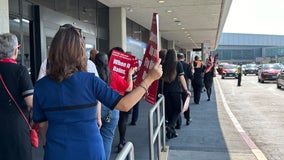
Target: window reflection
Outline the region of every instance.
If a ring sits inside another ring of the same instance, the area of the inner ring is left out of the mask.
[[[30,40],[29,25],[30,21],[26,19],[22,19],[22,21],[18,18],[14,16],[10,16],[9,19],[10,29],[10,33],[12,33],[16,35],[18,39],[20,44],[21,44],[21,48],[19,50],[17,59],[17,63],[21,64],[24,66],[26,66],[30,74],[30,67],[31,69],[30,62]],[[22,22],[22,26],[21,24]]]

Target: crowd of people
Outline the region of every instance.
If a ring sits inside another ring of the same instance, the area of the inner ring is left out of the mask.
[[[1,81],[0,88],[0,123],[5,129],[0,132],[0,159],[11,160],[17,159],[32,160],[32,148],[29,135],[29,128],[21,115],[22,111],[28,119],[38,124],[44,148],[44,160],[50,160],[65,159],[106,160],[110,159],[112,144],[117,126],[119,133],[119,144],[117,144],[117,152],[121,151],[126,141],[126,130],[129,116],[132,112],[131,125],[136,125],[139,109],[139,102],[149,87],[155,80],[159,80],[158,93],[162,93],[165,98],[165,111],[167,130],[166,137],[170,139],[177,137],[176,129],[180,129],[182,122],[181,114],[183,105],[187,97],[193,97],[195,104],[199,104],[203,85],[205,86],[209,102],[215,69],[208,70],[197,55],[192,63],[186,62],[184,53],[177,53],[174,49],[160,50],[159,54],[160,58],[139,85],[134,88],[135,75],[137,70],[130,68],[127,77],[123,78],[115,72],[110,71],[108,64],[113,50],[124,52],[123,48],[117,47],[112,48],[108,54],[95,50],[91,50],[89,60],[85,54],[85,43],[79,29],[69,24],[65,24],[59,28],[50,46],[47,59],[42,63],[37,82],[33,85],[26,68],[16,62],[19,46],[17,37],[9,33],[0,35],[0,77]],[[183,114],[187,125],[191,124],[190,107]],[[16,101],[22,109],[18,110],[7,91],[9,89]],[[193,94],[189,91],[192,84]]]

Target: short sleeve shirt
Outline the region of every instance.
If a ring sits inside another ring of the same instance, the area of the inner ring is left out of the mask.
[[[181,84],[179,80],[179,76],[185,75],[184,74],[184,72],[181,62],[177,62],[176,69],[177,75],[175,79],[175,80],[170,83],[164,82],[164,92],[182,92],[182,89]]]

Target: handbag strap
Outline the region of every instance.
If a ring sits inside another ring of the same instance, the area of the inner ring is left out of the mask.
[[[17,102],[16,102],[14,98],[7,87],[2,77],[1,72],[0,75],[0,79],[2,83],[8,94],[15,104],[21,114],[28,126],[31,131],[32,128],[30,124],[29,124],[28,120],[24,114],[22,110],[19,106]]]

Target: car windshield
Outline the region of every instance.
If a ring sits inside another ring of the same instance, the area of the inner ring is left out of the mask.
[[[226,65],[225,64],[224,69],[236,69],[237,68],[236,65]]]
[[[267,70],[272,69],[280,70],[282,68],[277,64],[267,64],[263,66],[263,69]]]
[[[246,68],[257,68],[257,65],[255,64],[248,64],[247,63]]]

